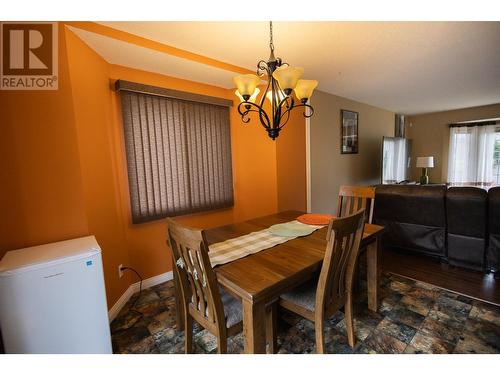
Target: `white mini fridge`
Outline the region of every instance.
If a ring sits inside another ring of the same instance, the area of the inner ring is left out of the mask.
[[[102,265],[101,250],[94,236],[80,238],[7,252],[0,262],[0,328],[6,353],[112,353],[112,349]]]

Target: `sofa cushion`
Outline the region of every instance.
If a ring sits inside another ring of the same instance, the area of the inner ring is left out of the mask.
[[[497,271],[500,269],[500,187],[490,188],[488,192],[488,224],[489,236],[487,256],[488,267],[490,270]]]
[[[461,235],[481,238],[485,238],[486,233],[487,213],[487,193],[484,189],[472,187],[453,187],[448,189],[446,196],[447,228],[449,233],[459,234]]]
[[[445,255],[445,228],[439,227],[434,227],[408,223],[403,223],[391,221],[382,221],[377,223],[384,226],[384,232],[382,240],[382,243],[386,246],[425,253],[430,255],[443,256]]]
[[[471,269],[479,270],[483,269],[484,258],[485,240],[484,238],[479,238],[448,233],[447,239],[448,243],[448,259],[450,264]]]
[[[444,228],[446,224],[444,199],[446,190],[444,185],[381,185],[376,187],[375,210],[374,214],[377,220],[385,219],[398,222],[417,224],[434,227],[440,227]]]
[[[489,215],[488,226],[489,232],[495,234],[500,235],[500,186],[492,188],[488,190],[488,217]]]
[[[487,212],[487,193],[484,189],[472,187],[452,187],[447,191],[446,198],[448,257],[450,263],[476,269],[482,269],[484,261],[486,244]]]
[[[445,229],[446,225],[445,202],[446,187],[442,185],[380,185],[376,189],[374,216],[374,223],[385,226],[385,230],[382,240],[383,245],[398,248],[445,257]]]

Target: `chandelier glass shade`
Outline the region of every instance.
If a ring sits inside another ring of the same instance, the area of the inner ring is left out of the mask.
[[[256,100],[259,93],[260,93],[260,89],[259,88],[255,88],[253,93],[248,100],[248,102],[255,103]],[[236,96],[240,99],[240,102],[244,102],[245,100],[238,90],[235,91]]]
[[[311,97],[314,90],[317,86],[318,85],[318,81],[314,80],[299,80],[294,90],[296,96],[299,100],[306,99],[306,100]]]
[[[257,65],[257,74],[248,74],[237,76],[233,79],[237,89],[235,93],[240,100],[238,111],[244,123],[248,123],[250,119],[250,113],[256,113],[262,126],[266,129],[270,138],[274,140],[278,137],[281,130],[290,118],[290,112],[296,108],[303,107],[303,116],[307,118],[312,116],[314,112],[312,107],[308,103],[319,81],[301,79],[305,69],[298,67],[293,67],[283,62],[281,58],[276,58],[274,54],[272,27],[272,22],[270,22],[270,56],[268,61],[260,60]],[[261,98],[257,100],[261,90],[257,87],[263,79],[267,80]],[[270,113],[263,108],[266,97],[271,104]]]

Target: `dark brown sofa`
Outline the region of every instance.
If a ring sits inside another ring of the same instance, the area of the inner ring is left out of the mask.
[[[378,185],[376,189],[374,223],[385,226],[386,230],[381,245],[389,247],[437,257],[451,264],[470,269],[486,271],[498,269],[500,260],[500,188],[493,188],[487,193],[485,189],[470,187],[454,187],[447,189],[445,185]]]

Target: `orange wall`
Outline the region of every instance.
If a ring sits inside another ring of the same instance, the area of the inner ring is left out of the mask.
[[[78,142],[74,125],[74,120],[66,52],[64,48],[59,49],[59,91],[0,91],[0,257],[8,250],[82,236],[88,233],[87,221],[85,213],[78,149]],[[64,46],[64,30],[60,29],[60,44]]]
[[[1,155],[0,166],[2,185],[0,204],[2,215],[0,244],[1,256],[7,250],[91,234],[95,234],[102,249],[109,308],[136,278],[130,273],[119,280],[117,269],[119,264],[133,266],[145,279],[171,270],[170,254],[165,242],[166,225],[164,219],[142,224],[131,224],[126,163],[119,98],[119,94],[110,89],[116,79],[121,79],[235,100],[233,91],[217,87],[110,64],[105,61],[75,35],[60,24],[60,90],[52,92],[0,92]],[[292,119],[276,142],[272,142],[255,118],[248,124],[243,124],[235,108],[230,110],[234,192],[234,208],[180,217],[181,221],[189,225],[204,228],[227,224],[273,213],[282,208],[305,208],[305,159],[303,119]]]
[[[117,167],[116,152],[114,148],[112,128],[111,92],[109,86],[109,65],[97,54],[71,32],[67,30],[66,39],[75,121],[80,159],[84,200],[89,232],[95,235],[102,249],[104,271],[108,300],[110,304],[117,300],[130,284],[132,279],[129,272],[121,280],[118,276],[118,266],[122,264],[131,266],[126,238],[123,204],[118,194],[120,186],[116,171]]]
[[[117,299],[130,283],[131,279],[119,280],[117,270],[119,264],[133,266],[145,279],[171,270],[170,254],[166,245],[166,227],[164,219],[142,224],[131,224],[125,152],[119,98],[119,94],[110,89],[116,79],[121,79],[168,88],[230,99],[234,99],[232,91],[221,88],[115,65],[108,64],[75,35],[67,29],[67,45],[75,115],[81,161],[84,193],[90,232],[95,233],[103,250],[109,304]],[[187,216],[178,219],[189,225],[204,228],[226,224],[276,212],[278,206],[276,154],[276,145],[265,134],[257,122],[243,127],[234,107],[230,111],[232,147],[234,194],[234,208]]]
[[[265,138],[261,128],[255,123],[250,126],[243,126],[234,107],[230,110],[234,193],[234,208],[186,216],[179,219],[187,225],[204,228],[222,225],[272,213],[277,211],[276,149],[273,143]],[[127,223],[127,240],[132,262],[145,278],[171,270],[170,255],[165,244],[166,226],[164,220],[160,220],[142,224],[131,224],[129,200],[121,117],[119,109],[119,94],[112,92],[113,108],[115,108],[115,119],[113,123],[117,143],[116,147],[120,150],[119,163],[122,167],[118,172],[121,180],[121,199],[126,202],[125,219]],[[121,79],[184,91],[233,99],[232,91],[220,88],[119,66],[111,65],[110,70],[111,80]]]
[[[295,210],[306,211],[307,202],[306,187],[306,146],[305,137],[306,131],[302,108],[296,108],[292,113],[289,122],[285,125],[276,141],[277,155],[277,175],[278,197],[278,211]]]

